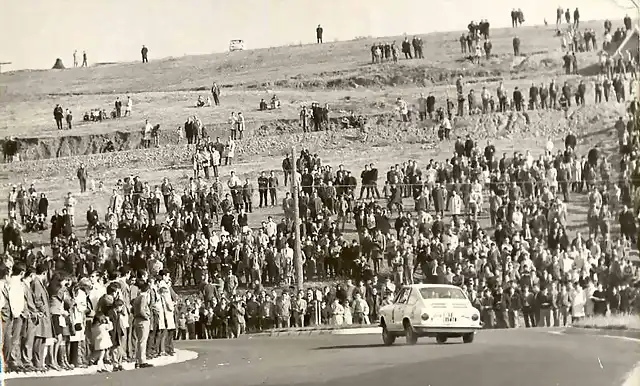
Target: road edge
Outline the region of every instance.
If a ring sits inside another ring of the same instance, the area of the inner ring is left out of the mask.
[[[36,378],[52,378],[72,376],[94,375],[99,374],[97,371],[97,366],[94,365],[87,368],[64,371],[49,371],[45,373],[38,373],[34,372],[26,373],[14,373],[2,374],[2,381],[12,380]],[[154,367],[162,367],[190,361],[198,358],[198,353],[192,350],[176,349],[174,355],[150,359],[148,362],[154,365]],[[135,370],[135,363],[123,363],[124,371],[131,371]],[[112,373],[103,373],[107,375]]]
[[[553,332],[557,334],[599,336],[612,339],[621,339],[640,343],[640,330],[630,329],[601,329],[577,327],[569,327],[560,332]],[[640,382],[640,362],[637,362],[635,366],[627,373],[625,375],[621,386],[637,386]]]

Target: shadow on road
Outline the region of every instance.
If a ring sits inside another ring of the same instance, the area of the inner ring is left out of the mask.
[[[388,347],[381,343],[377,344],[363,344],[343,345],[323,346],[314,348],[314,350],[328,350],[351,349],[362,349],[384,347]],[[438,346],[447,345],[458,345],[463,343],[461,342],[450,342],[442,344],[439,344],[434,341],[432,342],[426,341],[424,342],[420,342],[415,346],[425,346],[440,345]],[[397,346],[409,346],[402,342],[398,342]]]

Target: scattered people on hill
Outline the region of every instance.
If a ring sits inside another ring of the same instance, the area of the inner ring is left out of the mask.
[[[212,106],[212,102],[210,97],[208,95],[206,100],[205,100],[202,95],[199,95],[195,105],[195,107],[199,108],[202,107],[210,107]]]
[[[87,67],[88,65],[87,59],[87,55],[86,51],[83,51],[83,58],[82,67]]]
[[[317,43],[319,44],[323,43],[323,29],[321,25],[319,24],[316,29],[316,33]]]
[[[522,10],[521,9],[517,9],[517,11],[514,7],[511,12],[511,24],[513,28],[517,28],[515,27],[521,26],[524,21],[524,15]]]
[[[105,109],[96,108],[91,110],[87,112],[83,115],[83,121],[86,122],[101,122],[105,120],[109,119],[109,117]],[[112,116],[114,115],[113,113]]]
[[[399,54],[399,50],[394,40],[390,45],[388,42],[382,43],[374,43],[371,47],[371,52],[372,64],[378,63],[382,63],[387,62],[393,60],[394,64],[398,62]]]
[[[215,81],[212,86],[211,91],[215,105],[215,106],[219,106],[220,102],[220,88]]]
[[[275,109],[279,109],[281,105],[281,103],[279,99],[275,93],[274,95],[272,95],[270,102],[270,109],[275,110]]]
[[[471,21],[467,27],[468,31],[466,34],[464,33],[460,36],[459,40],[461,47],[461,53],[466,54],[468,59],[475,64],[479,64],[482,57],[489,58],[491,54],[492,44],[489,39],[490,35],[490,24],[488,20],[482,20],[478,23]],[[481,45],[480,41],[481,37],[485,40]]]
[[[303,132],[329,130],[330,126],[329,117],[329,105],[327,104],[322,108],[318,102],[312,102],[311,106],[310,108],[302,104],[299,116]]]
[[[402,52],[405,56],[405,59],[413,59],[413,56],[411,50],[411,44],[407,36],[404,40],[402,43]],[[378,56],[379,58],[379,53],[375,56]]]
[[[184,125],[184,132],[187,139],[187,144],[189,145],[197,143],[199,139],[203,139],[207,137],[206,128],[198,116],[194,115],[187,118],[187,120]]]
[[[148,63],[148,48],[144,45],[143,45],[141,50],[142,62],[143,63]]]
[[[19,161],[20,153],[20,143],[13,137],[9,135],[2,143],[2,149],[4,162],[7,163]]]

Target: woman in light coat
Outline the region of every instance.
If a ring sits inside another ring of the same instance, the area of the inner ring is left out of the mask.
[[[574,290],[571,295],[570,299],[571,303],[571,307],[572,323],[585,317],[585,306],[586,300],[585,293],[579,283],[574,284]]]
[[[462,215],[464,207],[464,204],[462,199],[455,190],[451,199],[450,205],[451,203],[451,214],[454,216],[458,216]]]
[[[331,325],[340,325],[344,324],[344,316],[345,312],[344,307],[340,304],[338,299],[336,298],[333,302],[331,306]]]
[[[70,360],[71,364],[77,367],[86,367],[85,360],[87,356],[86,350],[86,346],[83,344],[86,339],[86,314],[88,310],[88,292],[90,289],[90,283],[81,281],[74,290],[74,302],[70,312],[72,334],[69,339],[70,343]]]
[[[159,318],[159,328],[161,332],[160,339],[160,353],[168,353],[168,349],[166,344],[167,334],[176,329],[174,314],[175,305],[171,297],[171,292],[168,284],[164,281],[160,281],[158,284],[158,297],[161,303],[162,307]]]

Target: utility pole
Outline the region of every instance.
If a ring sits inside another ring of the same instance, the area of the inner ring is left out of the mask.
[[[636,10],[636,20],[634,24],[633,22],[631,33],[638,33],[638,49],[633,53],[633,57],[636,61],[636,75],[637,75],[640,75],[640,69],[637,62],[640,62],[640,30],[638,30],[638,26],[640,23],[640,2],[637,0],[630,0]],[[636,76],[636,83],[637,88],[636,93],[636,98],[640,98],[640,82]],[[638,122],[636,122],[636,130],[637,128]]]
[[[294,263],[296,278],[296,284],[297,290],[303,290],[304,278],[301,244],[300,227],[301,226],[299,208],[299,191],[300,189],[298,185],[296,158],[296,149],[293,145],[291,153],[292,172],[291,175],[291,192],[293,200],[294,212]]]

